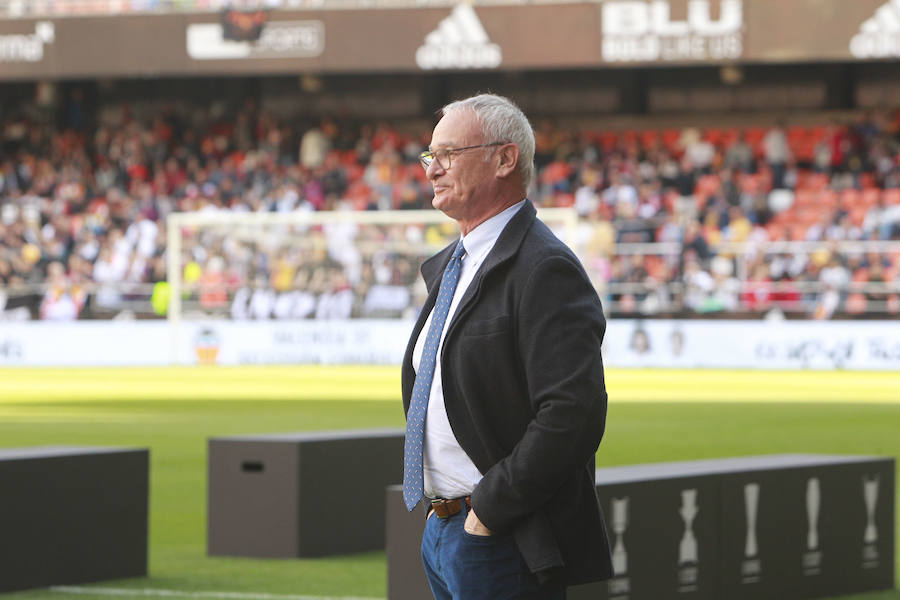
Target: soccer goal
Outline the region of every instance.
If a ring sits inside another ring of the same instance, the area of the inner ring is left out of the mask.
[[[410,326],[425,300],[426,292],[418,272],[421,263],[460,235],[456,223],[437,210],[417,211],[248,213],[232,212],[173,213],[167,219],[167,279],[169,283],[168,313],[174,364],[206,363],[253,364],[266,363],[397,362]],[[539,209],[539,217],[572,247],[576,248],[578,220],[573,209]]]

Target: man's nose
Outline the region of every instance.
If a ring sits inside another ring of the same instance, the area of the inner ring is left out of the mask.
[[[426,169],[426,175],[429,180],[434,180],[438,176],[444,173],[445,169],[442,167],[437,159],[434,159],[431,163]]]

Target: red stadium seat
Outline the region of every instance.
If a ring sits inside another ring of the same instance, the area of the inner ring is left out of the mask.
[[[794,199],[794,207],[814,207],[819,205],[819,194],[809,190],[803,189],[799,189],[795,192]]]
[[[822,125],[818,125],[810,128],[809,131],[809,135],[811,139],[815,144],[822,140],[825,136],[827,131],[826,126]]]
[[[741,175],[739,184],[742,191],[749,194],[755,194],[760,193],[763,189],[763,185],[762,183],[763,179],[761,174],[752,174],[746,173]]]
[[[720,191],[720,181],[718,176],[714,175],[704,175],[698,179],[695,188],[695,194],[702,200],[704,200],[710,196],[715,195]]]
[[[640,133],[640,141],[642,145],[646,148],[652,147],[659,143],[660,139],[660,132],[657,130],[646,130]]]
[[[840,204],[843,209],[849,211],[854,208],[862,205],[861,194],[856,189],[847,189],[840,192]]]
[[[723,136],[723,133],[721,129],[711,127],[706,129],[703,133],[703,139],[717,146],[721,144]]]
[[[830,189],[826,189],[818,192],[819,205],[825,209],[829,209],[832,210],[838,207],[839,199],[838,193]]]
[[[885,204],[891,205],[900,204],[900,189],[887,189],[882,192],[882,194]]]
[[[604,151],[608,152],[614,149],[618,142],[618,137],[616,133],[617,132],[607,131],[600,134],[599,142],[601,146]]]
[[[784,225],[773,220],[768,223],[765,227],[766,232],[767,231],[769,240],[774,241],[783,241],[787,239],[786,228]]]
[[[877,189],[877,184],[874,175],[871,173],[862,173],[860,176],[860,182],[861,186],[864,190],[873,189]]]
[[[861,226],[863,223],[866,215],[868,211],[868,208],[864,206],[854,206],[849,212],[851,223],[856,226]]]
[[[803,180],[803,189],[814,191],[820,191],[828,188],[830,182],[828,175],[821,173],[814,173],[811,174]],[[798,186],[799,188],[799,181]]]
[[[877,204],[880,198],[881,194],[881,190],[877,188],[865,188],[861,194],[861,204],[869,208]]]
[[[816,143],[808,140],[804,140],[798,143],[790,145],[791,151],[796,160],[806,162],[810,162],[814,159]]]
[[[805,240],[806,233],[808,228],[808,224],[794,224],[789,226],[790,241],[801,241]]]
[[[681,132],[676,129],[667,129],[662,132],[662,140],[665,147],[671,152],[678,153],[680,154],[681,150],[679,143]]]
[[[786,129],[786,134],[789,142],[794,141],[802,140],[808,137],[809,133],[805,127],[801,126],[791,126]]]

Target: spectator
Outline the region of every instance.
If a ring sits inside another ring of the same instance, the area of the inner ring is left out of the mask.
[[[43,320],[64,321],[75,320],[83,307],[86,299],[86,294],[80,286],[74,286],[70,284],[65,274],[64,267],[60,262],[54,261],[48,265],[48,287],[41,304],[40,314]]]
[[[166,216],[174,211],[297,211],[428,207],[432,190],[410,165],[427,142],[422,133],[408,135],[385,123],[357,123],[324,119],[314,128],[282,122],[250,102],[230,113],[175,105],[161,109],[92,113],[87,102],[73,97],[71,114],[61,113],[81,134],[18,116],[0,116],[0,286],[37,286],[43,298],[53,262],[61,265],[70,289],[92,290],[93,299],[82,302],[77,314],[106,314],[163,280]],[[763,145],[769,169],[753,175],[753,149],[741,133],[725,151],[702,139],[697,128],[683,131],[684,155],[651,137],[580,135],[547,120],[538,127],[540,191],[532,196],[548,207],[573,204],[583,219],[578,233],[601,254],[588,260],[597,287],[622,284],[630,291],[616,294],[622,305],[644,313],[680,309],[677,286],[687,280],[692,260],[705,273],[722,242],[755,242],[771,235],[776,240],[795,227],[789,210],[774,219],[766,198],[772,187],[792,187],[791,173],[807,176],[793,165],[782,122],[767,134]],[[335,296],[334,269],[345,278],[351,301],[324,301],[321,314],[362,314],[373,286],[410,286],[413,279],[388,266],[390,261],[357,251],[361,243],[382,244],[382,240],[358,240],[359,232],[310,232],[319,249],[307,257],[283,256],[277,244],[251,244],[214,236],[196,243],[195,256],[185,262],[185,284],[189,290],[204,276],[204,301],[209,305],[212,256],[239,267],[240,273],[222,270],[225,305],[220,297],[209,310],[247,314],[255,291],[247,285],[259,276],[276,295],[267,302],[260,292],[257,315],[313,315],[323,295]],[[900,157],[897,131],[876,113],[861,116],[849,129],[834,123],[825,136],[827,187],[867,186],[900,187]],[[812,241],[900,238],[900,205],[882,193],[858,228],[859,210],[844,204],[804,232]],[[772,257],[772,285],[795,282],[787,300],[803,285],[813,301],[826,266],[801,255]],[[622,242],[673,242],[681,250],[651,269],[615,262],[608,247],[615,238]],[[412,307],[420,293],[405,287]],[[383,306],[386,296],[379,291],[372,302]],[[784,162],[784,174],[779,182],[778,162]],[[294,130],[309,133],[296,140]]]
[[[732,145],[727,150],[725,156],[725,166],[743,173],[756,173],[755,157],[753,148],[747,143],[745,134],[740,132]]]
[[[785,188],[785,176],[788,164],[791,158],[791,153],[784,127],[784,122],[780,120],[765,135],[762,142],[764,158],[771,171],[772,177],[772,189],[781,189]]]

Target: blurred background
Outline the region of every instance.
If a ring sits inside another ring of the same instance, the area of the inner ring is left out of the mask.
[[[537,137],[537,177],[528,196],[540,207],[572,207],[582,223],[575,240],[611,317],[846,320],[895,318],[900,312],[900,81],[897,3],[880,0],[791,0],[775,3],[734,0],[609,1],[576,3],[486,1],[472,4],[417,0],[280,0],[233,2],[209,0],[3,0],[0,4],[0,318],[8,321],[165,318],[167,217],[174,212],[295,212],[430,209],[431,189],[417,160],[443,103],[483,90],[512,97],[532,119]],[[401,317],[417,310],[416,264],[431,248],[378,252],[377,242],[391,233],[323,232],[284,244],[247,236],[224,243],[225,233],[183,231],[184,310],[199,316],[233,319]],[[313,295],[305,308],[276,310],[278,296],[301,289]],[[409,287],[382,303],[365,300],[376,285]],[[316,302],[345,290],[347,298],[330,311]]]
[[[566,2],[520,0],[0,0],[0,445],[138,445],[151,448],[150,577],[121,582],[111,589],[37,590],[8,598],[151,596],[273,598],[378,598],[385,591],[385,554],[380,552],[318,560],[260,561],[206,556],[206,437],[257,432],[403,427],[397,366],[424,296],[418,265],[458,234],[456,225],[429,206],[433,192],[418,161],[443,104],[481,91],[508,95],[526,112],[535,129],[537,175],[528,194],[547,223],[576,250],[603,300],[608,326],[604,348],[610,394],[610,421],[597,466],[791,452],[898,456],[900,334],[900,0],[603,0]],[[213,368],[163,369],[170,365],[219,365]],[[871,597],[897,600],[897,591]]]

